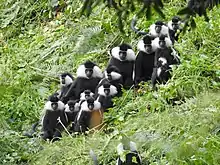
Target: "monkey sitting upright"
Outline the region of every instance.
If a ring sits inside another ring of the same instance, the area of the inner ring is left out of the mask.
[[[157,64],[154,69],[152,75],[152,80],[151,78],[153,89],[155,89],[155,86],[157,82],[160,83],[166,83],[169,79],[171,77],[170,70],[171,72],[171,67],[169,66],[166,58],[162,57],[161,56],[158,60]]]
[[[118,91],[117,93],[117,88],[109,83],[110,82],[106,82],[98,88],[98,92],[97,99],[101,104],[103,110],[106,111],[109,109],[107,108],[112,108],[113,106],[112,98],[117,95]]]
[[[59,101],[59,100],[56,96],[52,95],[53,96],[49,97],[49,101],[46,102],[44,109],[44,114],[42,120],[42,133],[43,131],[42,137],[44,140],[48,139],[54,141],[58,140],[62,137],[61,132],[64,130],[63,125],[66,127],[68,123],[67,117],[64,111],[65,107],[63,102]],[[60,123],[61,121],[62,123],[62,124]]]
[[[86,100],[83,101],[80,107],[80,110],[77,115],[74,122],[75,124],[74,131],[76,132],[80,132],[84,133],[89,129],[91,129],[95,127],[95,129],[99,129],[103,120],[103,111],[101,108],[101,104],[97,101],[95,101],[95,99],[91,97]]]

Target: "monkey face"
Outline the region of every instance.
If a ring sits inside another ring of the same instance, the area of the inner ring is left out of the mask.
[[[111,73],[108,73],[107,76],[108,80],[110,80],[111,82],[112,78]]]
[[[69,109],[70,111],[74,111],[75,107],[74,103],[73,105],[72,103],[70,106],[69,104]]]
[[[88,103],[88,108],[91,110],[95,109],[94,108],[94,103]]]
[[[174,23],[173,21],[172,26],[173,30],[176,31],[179,29],[179,24],[178,23]]]
[[[147,53],[151,53],[152,52],[152,48],[151,44],[145,44],[144,46]]]
[[[119,51],[119,57],[121,60],[125,60],[127,55],[127,52],[125,51]]]
[[[110,92],[110,89],[108,88],[104,88],[104,94],[105,92],[106,96],[109,96]]]
[[[58,103],[57,102],[53,102],[52,101],[51,106],[54,111],[57,110],[58,106]]]
[[[166,47],[166,42],[163,40],[159,40],[159,45],[161,49],[162,47],[162,49]]]
[[[91,78],[93,73],[93,69],[89,68],[86,68],[85,71],[86,76],[89,78]]]
[[[90,94],[85,94],[85,99],[87,100],[90,96]]]
[[[155,28],[156,33],[160,33],[162,28],[162,26],[160,25],[156,25]]]

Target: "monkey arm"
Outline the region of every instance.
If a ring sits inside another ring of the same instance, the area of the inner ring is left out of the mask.
[[[66,93],[61,99],[61,101],[65,101],[69,99],[67,98],[73,97],[75,96],[74,92],[75,94],[75,89],[77,85],[77,83],[78,77],[71,85],[67,92]]]
[[[151,83],[154,90],[155,88],[155,87],[157,79],[157,68],[154,68],[153,71],[151,79]]]
[[[135,85],[137,85],[141,82],[141,78],[143,74],[142,68],[143,58],[143,54],[140,52],[139,52],[136,58],[135,64],[134,68],[135,66],[135,72],[134,81]]]

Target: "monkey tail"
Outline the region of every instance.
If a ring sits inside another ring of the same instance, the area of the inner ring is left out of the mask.
[[[98,161],[97,157],[92,149],[90,149],[90,155],[94,163],[94,165],[98,165]]]
[[[29,138],[33,138],[33,135],[36,131],[37,126],[39,125],[39,121],[38,121],[33,124],[30,132],[26,132],[22,135],[29,137]]]
[[[137,20],[136,15],[132,18],[131,25],[131,29],[136,33],[142,35],[146,35],[147,33],[148,32],[140,31],[136,28]]]

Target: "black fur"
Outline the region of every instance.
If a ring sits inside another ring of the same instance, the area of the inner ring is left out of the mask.
[[[134,61],[129,61],[126,59],[122,61],[119,60],[112,56],[109,62],[108,67],[111,65],[115,66],[119,69],[121,74],[122,74],[122,84],[124,88],[130,88],[133,84],[133,78],[132,78],[134,66]],[[120,48],[120,50],[127,51],[128,49],[132,49],[130,48],[132,47],[126,44],[123,44],[119,46]],[[111,54],[111,51],[110,52]]]
[[[113,107],[113,103],[112,98],[117,95],[117,94],[118,93],[114,94],[110,87],[111,85],[108,81],[104,83],[102,84],[104,85],[102,85],[98,88],[102,87],[106,89],[109,89],[109,95],[99,94],[98,93],[97,101],[98,101],[100,102],[102,107],[104,111],[107,111],[108,108],[112,108]],[[116,86],[115,88],[117,89]],[[103,92],[104,94],[104,91]]]
[[[123,161],[119,158],[117,164],[115,165],[141,165],[140,161],[141,163],[141,161],[139,157],[137,152],[131,152],[125,155],[127,156],[125,157],[126,161],[125,162],[121,162]],[[134,156],[136,160],[136,162],[133,162]]]
[[[168,65],[172,65],[181,63],[180,62],[180,60],[177,56],[173,55],[173,51],[171,47],[169,45],[169,48],[166,44],[164,48],[162,48],[158,47],[156,50],[155,55],[155,59],[154,61],[155,65],[153,66],[157,66],[158,59],[161,57],[164,57],[167,61]],[[159,37],[159,41],[165,41],[165,39],[168,38],[162,35]]]
[[[136,87],[141,81],[146,81],[151,80],[151,76],[153,71],[154,66],[155,54],[155,50],[152,50],[152,52],[147,52],[143,50],[139,50],[138,54],[136,58],[135,65],[135,75],[134,79]],[[152,45],[151,41],[152,39],[150,35],[146,35],[142,40],[144,45]]]
[[[62,83],[63,85],[62,84],[59,94],[60,92],[59,97],[59,98],[65,105],[69,99],[65,99],[65,96],[68,91],[70,88],[72,84],[73,83],[67,84],[69,85],[64,85],[65,83],[64,84],[62,82],[63,78],[64,80],[66,76],[69,76],[74,82],[74,79],[72,75],[73,74],[71,74],[67,72],[66,73],[62,73],[60,77],[61,79],[61,85]]]
[[[154,90],[155,88],[156,83],[163,84],[164,84],[171,78],[171,74],[170,73],[171,69],[168,64],[169,63],[163,64],[162,64],[160,60],[157,63],[157,64],[153,71],[152,76],[152,80],[151,78],[152,84]],[[162,70],[161,71],[159,75],[158,75],[157,71],[158,73],[158,69]]]
[[[182,30],[180,26],[180,24],[181,18],[177,16],[174,16],[171,21],[173,25],[174,24],[176,27],[176,29],[173,29],[173,26],[172,28],[169,26],[168,25],[169,31],[169,36],[173,44],[174,44],[175,41],[178,41],[179,35]],[[178,31],[179,29],[179,33]]]
[[[114,79],[105,75],[105,77],[101,80],[100,81],[96,88],[95,95],[96,99],[97,98],[98,92],[98,88],[105,83],[108,82],[112,85],[116,87],[118,92],[119,93],[115,96],[119,97],[122,96],[122,86],[123,80],[122,76],[118,79]],[[109,65],[106,70],[106,72],[108,75],[112,73],[113,72],[117,72],[115,73],[121,74],[119,70],[116,66]]]
[[[72,99],[73,100],[80,99],[80,94],[85,90],[91,90],[91,92],[95,93],[96,86],[97,86],[102,77],[94,77],[94,72],[93,72],[91,77],[87,77],[79,75],[77,75],[77,77],[73,84],[72,84],[65,97],[68,98],[68,97]],[[86,61],[83,65],[87,68],[93,69],[96,65],[94,63]]]
[[[64,129],[62,125],[59,123],[57,119],[60,117],[61,122],[65,125],[63,126],[67,126],[67,122],[64,110],[64,106],[63,109],[59,109],[59,107],[56,108],[58,109],[47,109],[47,107],[45,107],[45,113],[43,117],[42,126],[42,133],[43,131],[42,137],[44,140],[48,139],[54,141],[58,140],[62,137],[61,133]],[[49,104],[58,103],[58,98],[53,96],[49,98]],[[48,103],[47,101],[46,105]]]

